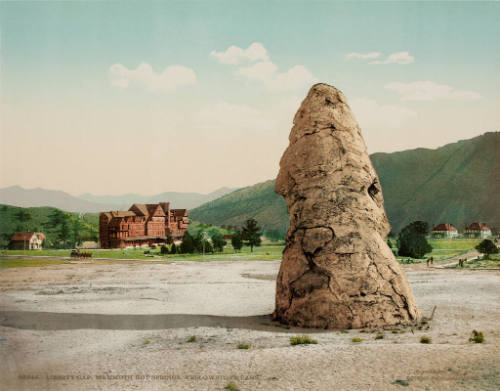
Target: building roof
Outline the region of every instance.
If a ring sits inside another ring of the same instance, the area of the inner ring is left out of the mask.
[[[129,209],[129,211],[134,211],[137,215],[148,216],[149,214],[146,204],[138,204],[134,203]]]
[[[489,227],[486,224],[482,223],[475,222],[465,227],[466,230],[470,230],[485,231],[491,231]]]
[[[433,231],[457,231],[457,230],[452,224],[446,223],[442,223],[432,228]]]
[[[11,240],[12,241],[29,241],[34,236],[32,235],[36,235],[42,240],[46,240],[46,236],[42,233],[32,232],[17,232],[12,235]]]
[[[149,215],[154,215],[158,209],[160,211],[160,215],[158,216],[166,216],[163,209],[160,205],[161,204],[146,204],[146,207]]]
[[[177,217],[184,217],[188,215],[187,213],[187,209],[172,209],[172,213]]]

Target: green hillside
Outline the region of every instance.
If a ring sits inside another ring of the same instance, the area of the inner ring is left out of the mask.
[[[12,234],[16,232],[43,232],[47,238],[45,246],[50,248],[65,247],[74,247],[75,242],[79,242],[87,240],[97,240],[98,236],[98,214],[92,213],[84,214],[81,219],[78,213],[65,212],[52,207],[41,207],[25,208],[6,205],[0,205],[0,248],[4,248],[8,246]],[[23,213],[24,217],[20,218]]]
[[[465,224],[475,221],[480,221],[494,227],[500,227],[500,132],[490,132],[472,139],[464,140],[435,149],[418,149],[392,153],[377,153],[370,156],[380,178],[387,212],[393,231],[397,232],[408,223],[415,220],[423,220],[433,224],[449,221],[461,231]],[[241,225],[248,217],[256,218],[265,231],[278,231],[284,235],[288,226],[288,216],[284,200],[274,192],[274,180],[268,181],[238,190],[190,211],[190,217],[195,220],[216,225]]]

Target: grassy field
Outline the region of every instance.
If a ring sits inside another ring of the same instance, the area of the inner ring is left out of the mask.
[[[55,260],[53,259],[49,260],[41,258],[42,259],[33,259],[11,258],[0,258],[0,268],[24,267],[35,266],[44,266],[56,264],[64,264],[69,262],[63,260]]]
[[[158,260],[162,259],[172,261],[203,261],[220,260],[224,261],[235,260],[272,260],[281,259],[282,251],[284,247],[284,243],[266,243],[259,247],[255,247],[252,253],[249,247],[244,247],[240,252],[236,253],[233,248],[229,245],[225,247],[223,253],[205,254],[175,254],[161,255],[159,246],[155,249],[144,248],[128,249],[123,250],[119,249],[114,249],[106,250],[102,249],[90,250],[84,250],[92,253],[92,258],[137,259],[151,260],[153,259]],[[30,251],[16,250],[1,250],[0,255],[18,255],[41,256],[46,256],[69,257],[72,250],[34,250]],[[151,254],[144,254],[147,250]]]
[[[463,267],[459,267],[458,265],[455,265],[451,268],[464,269],[500,269],[500,254],[493,254],[495,255],[490,255],[489,259],[475,259],[471,261],[465,263]]]
[[[249,247],[244,247],[240,252],[236,253],[229,243],[225,248],[223,253],[205,254],[204,256],[200,254],[175,254],[161,255],[159,247],[153,249],[145,248],[127,249],[123,250],[119,249],[107,249],[85,250],[91,252],[93,258],[133,259],[181,261],[211,261],[218,260],[222,261],[241,260],[274,260],[281,259],[282,253],[284,246],[284,242],[268,242],[259,247],[255,247],[252,254]],[[432,252],[426,255],[426,258],[432,256],[436,261],[446,259],[466,253],[475,247],[480,241],[480,239],[467,239],[445,240],[433,239],[429,241],[433,248]],[[35,250],[31,251],[15,250],[6,250],[0,251],[0,255],[18,255],[41,256],[69,257],[72,251],[71,250]],[[397,257],[401,263],[415,263],[424,262],[425,259],[417,260],[404,257]],[[148,250],[151,254],[144,254]]]

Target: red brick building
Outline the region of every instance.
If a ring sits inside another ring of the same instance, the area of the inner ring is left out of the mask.
[[[99,239],[101,248],[121,248],[162,244],[166,242],[167,235],[171,235],[176,242],[180,241],[187,228],[188,222],[188,214],[186,209],[170,209],[170,203],[166,202],[162,202],[157,204],[133,204],[128,211],[117,211],[101,212],[99,220]]]

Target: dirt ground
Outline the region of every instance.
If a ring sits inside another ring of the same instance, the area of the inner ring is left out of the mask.
[[[241,390],[500,390],[500,271],[474,271],[407,267],[406,271],[422,313],[428,316],[436,305],[434,319],[420,330],[407,327],[369,332],[363,330],[335,331],[288,329],[272,324],[269,315],[274,309],[275,279],[280,261],[181,262],[166,264],[143,263],[137,262],[87,263],[4,269],[0,273],[0,389],[7,390],[222,390],[231,381]],[[304,334],[317,340],[318,344],[293,346],[289,342],[290,336]],[[472,344],[468,340],[473,329],[482,330],[487,338],[484,344]],[[432,344],[419,343],[422,335],[431,336]],[[239,343],[251,345],[248,350],[236,348]],[[363,342],[353,343],[352,337],[361,337]],[[384,339],[374,339],[377,333],[384,334]],[[196,342],[187,342],[191,336],[196,336]]]

